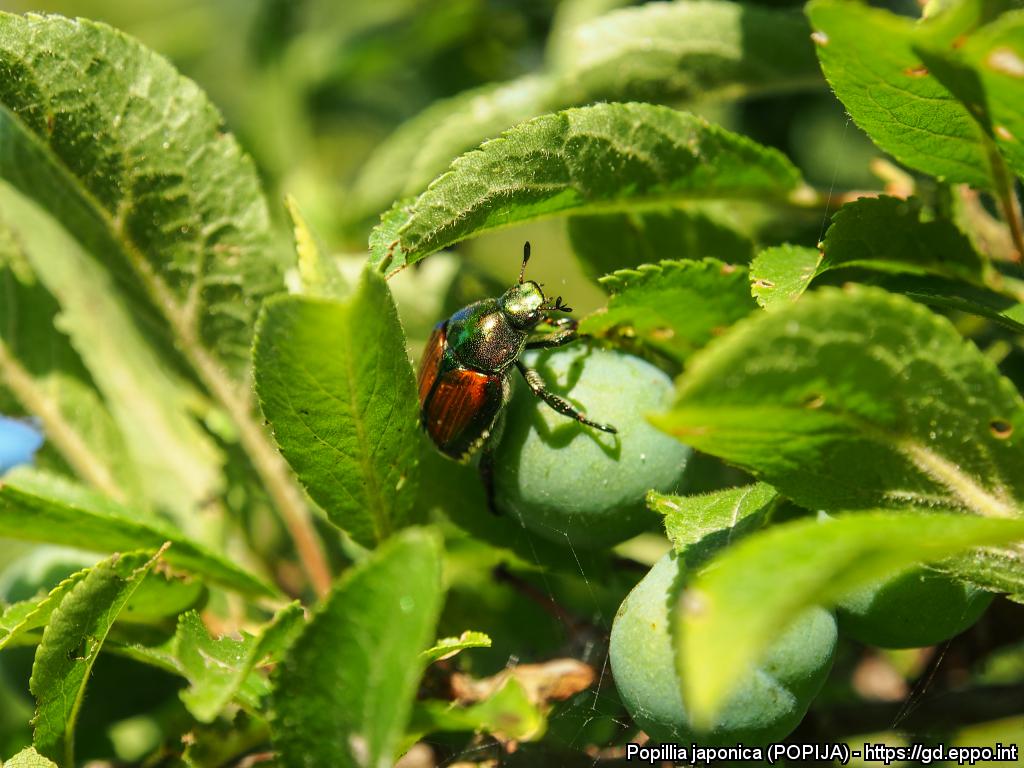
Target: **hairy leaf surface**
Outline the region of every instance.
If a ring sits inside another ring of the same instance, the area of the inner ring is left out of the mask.
[[[601,285],[611,292],[607,308],[587,316],[580,324],[581,332],[596,335],[614,335],[623,333],[681,362],[706,344],[717,334],[757,308],[750,295],[746,267],[727,264],[714,259],[700,261],[682,260],[643,265],[636,270],[619,270],[601,279]]]
[[[8,760],[3,762],[4,768],[58,768],[57,764],[38,753],[34,747],[27,747]]]
[[[442,600],[440,540],[431,532],[411,528],[397,535],[347,573],[337,584],[280,665],[274,697],[275,717],[273,725],[274,740],[284,766],[332,766],[357,768],[392,765],[408,719],[425,659],[420,654],[432,640]]]
[[[819,274],[818,269],[822,259],[821,253],[817,249],[788,244],[766,248],[757,254],[750,266],[751,293],[764,309],[777,309],[799,298],[808,287],[813,278]]]
[[[690,547],[701,544],[704,549],[726,545],[760,526],[779,498],[775,489],[764,483],[691,496],[666,495],[651,490],[647,497],[647,506],[664,517],[665,530],[676,551],[685,555]]]
[[[916,275],[933,275],[967,282],[966,290],[981,284],[983,269],[982,261],[966,236],[947,220],[922,221],[920,203],[884,196],[877,198],[862,198],[846,204],[835,214],[820,246],[820,251],[788,245],[765,249],[756,257],[751,270],[752,289],[762,307],[777,307],[798,298],[814,278],[834,269],[857,267],[885,273]]]
[[[100,551],[120,551],[142,547],[157,548],[165,542],[173,544],[163,557],[168,563],[209,578],[225,586],[253,595],[273,595],[275,590],[226,558],[187,538],[158,517],[138,514],[101,495],[58,477],[25,469],[18,469],[4,477],[0,490],[0,535],[10,538],[80,547]]]
[[[388,275],[460,240],[500,227],[557,214],[611,212],[666,205],[681,201],[726,198],[784,199],[799,183],[799,173],[779,152],[712,125],[696,116],[646,104],[604,104],[547,115],[522,124],[460,158],[419,197],[409,205],[400,204],[385,215],[376,237],[371,238],[371,262]]]
[[[65,595],[53,612],[44,632],[34,660],[30,688],[37,702],[34,724],[33,744],[42,754],[68,765],[74,765],[74,731],[89,675],[108,632],[121,611],[156,562],[158,555],[136,552],[123,555],[116,555],[92,568]]]
[[[360,215],[373,215],[398,198],[421,193],[434,178],[443,173],[453,159],[519,123],[547,112],[604,100],[622,102],[636,100],[673,104],[701,99],[725,99],[818,86],[821,77],[808,36],[807,23],[792,11],[714,0],[647,3],[635,8],[618,10],[563,29],[552,63],[546,70],[498,85],[487,85],[436,103],[398,128],[370,157],[355,186]]]
[[[232,700],[238,697],[254,709],[262,698],[270,692],[266,678],[250,676],[254,668],[269,657],[278,660],[303,627],[303,610],[300,604],[294,603],[281,611],[255,635],[244,633],[240,639],[228,637],[212,638],[195,611],[181,615],[174,641],[173,653],[182,675],[191,681],[190,688],[181,692],[181,698],[191,714],[200,722],[211,723]]]
[[[691,446],[741,465],[808,509],[844,509],[913,504],[955,507],[990,516],[1015,516],[1024,496],[1024,479],[1018,469],[1024,464],[1024,404],[1019,393],[973,345],[963,340],[948,321],[907,299],[875,289],[855,287],[849,290],[823,289],[781,309],[744,320],[694,358],[678,383],[675,407],[654,422]]]
[[[313,499],[325,510],[329,519],[363,545],[372,546],[406,523],[413,502],[418,475],[418,401],[402,329],[389,291],[381,275],[366,271],[356,292],[344,303],[298,297],[285,297],[269,302],[260,320],[254,356],[257,393],[280,448]]]
[[[806,9],[814,30],[818,56],[827,80],[856,123],[879,147],[912,168],[952,181],[990,188],[992,179],[983,129],[972,117],[965,106],[931,74],[914,47],[941,37],[933,22],[919,22],[884,10],[833,0],[813,0]]]
[[[1018,176],[1024,176],[1024,115],[1019,106],[1024,96],[1024,11],[1018,9],[1009,12],[970,35],[960,35],[953,46],[942,46],[926,40],[917,50],[935,77],[961,101],[994,143]]]
[[[695,723],[711,723],[718,708],[763,652],[795,617],[812,605],[832,605],[846,592],[917,563],[935,562],[977,546],[1008,543],[1024,538],[1024,520],[991,520],[965,515],[907,512],[852,513],[825,520],[802,520],[775,526],[723,551],[689,586],[680,599],[676,632],[677,662],[687,704]]]
[[[255,171],[233,137],[224,131],[221,117],[196,85],[178,74],[166,60],[106,25],[51,16],[2,14],[0,26],[0,176],[55,217],[113,277],[117,285],[149,309],[146,321],[160,321],[169,337],[194,351],[209,351],[239,375],[247,365],[254,315],[260,297],[279,289],[281,264],[271,237],[268,214]]]

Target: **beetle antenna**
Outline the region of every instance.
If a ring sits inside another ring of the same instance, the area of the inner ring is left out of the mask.
[[[525,270],[531,254],[531,250],[530,241],[524,243],[522,264],[518,283],[522,284],[524,281]]]
[[[549,300],[542,305],[542,309],[549,311],[558,311],[567,313],[571,313],[573,310],[570,306],[563,304],[563,300],[561,296],[558,296],[553,303]]]

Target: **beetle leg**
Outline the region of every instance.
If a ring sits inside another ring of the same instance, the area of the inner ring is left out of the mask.
[[[613,426],[592,421],[570,403],[562,398],[549,391],[540,375],[534,370],[527,367],[521,362],[517,360],[516,365],[534,395],[543,400],[549,407],[562,414],[575,419],[582,423],[602,431],[615,435],[618,431]]]
[[[579,337],[575,328],[572,328],[543,336],[529,342],[525,345],[525,349],[542,349],[562,346],[571,342]]]
[[[575,329],[579,326],[579,321],[572,317],[565,316],[561,316],[556,318],[548,318],[546,321],[548,324],[560,329],[570,328]]]
[[[541,349],[562,346],[580,337],[577,331],[579,321],[569,317],[560,317],[546,321],[557,330],[553,333],[539,337],[527,343],[525,349]]]
[[[491,514],[497,516],[501,516],[501,512],[497,508],[495,502],[494,473],[494,467],[493,454],[490,449],[485,447],[481,455],[479,465],[479,471],[485,490],[487,507]]]

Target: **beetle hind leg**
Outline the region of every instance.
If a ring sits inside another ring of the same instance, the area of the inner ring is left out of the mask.
[[[588,418],[569,402],[549,391],[540,375],[534,370],[517,361],[516,365],[523,376],[532,393],[541,399],[555,411],[601,431],[611,434],[617,434],[617,429],[613,426],[593,421]]]
[[[501,511],[497,508],[495,501],[494,464],[493,454],[489,447],[485,447],[481,455],[478,469],[485,489],[486,501],[489,512],[493,515],[498,516],[502,515]]]

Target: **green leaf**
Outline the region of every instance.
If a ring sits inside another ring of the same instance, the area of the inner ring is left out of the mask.
[[[208,578],[224,586],[252,595],[275,595],[275,590],[228,559],[187,538],[158,517],[143,515],[125,508],[101,495],[54,476],[25,469],[19,469],[5,476],[0,488],[0,536],[23,540],[60,544],[100,551],[121,551],[141,547],[156,548],[169,541],[172,545],[163,557],[168,563]]]
[[[59,768],[55,763],[39,754],[34,747],[27,747],[8,760],[1,763],[6,768]]]
[[[327,298],[341,298],[349,292],[345,279],[334,262],[326,258],[323,246],[309,227],[296,201],[292,196],[287,196],[285,202],[287,211],[291,220],[297,260],[298,273],[302,288],[302,293],[306,295]]]
[[[428,649],[421,654],[429,663],[450,658],[462,651],[470,648],[491,647],[492,642],[489,636],[481,632],[467,630],[457,637],[448,637],[439,639],[434,646]]]
[[[273,722],[274,742],[284,766],[325,765],[339,768],[392,765],[402,736],[425,662],[421,654],[433,636],[442,601],[440,541],[432,532],[411,528],[396,535],[346,574],[335,586],[279,668],[274,696],[275,718]]]
[[[647,506],[663,516],[666,533],[676,552],[688,557],[687,551],[700,543],[702,551],[729,545],[733,540],[761,526],[779,498],[775,489],[764,483],[757,484],[692,496],[676,496],[650,491],[647,496]]]
[[[370,216],[387,207],[394,200],[422,192],[433,179],[444,171],[455,157],[475,147],[485,140],[499,135],[510,127],[540,114],[566,106],[558,96],[556,83],[548,76],[528,75],[505,83],[485,85],[436,102],[422,112],[401,125],[377,148],[363,167],[355,183],[354,192],[358,205],[354,218]]]
[[[1007,598],[1019,603],[1024,603],[1024,555],[1020,547],[997,549],[993,548],[977,549],[963,556],[948,560],[934,567],[963,581],[967,581],[989,591],[1006,593]]]
[[[268,302],[260,319],[254,354],[256,386],[264,414],[272,426],[279,447],[312,497],[325,511],[329,519],[363,545],[372,546],[406,524],[415,495],[418,473],[418,399],[402,330],[388,287],[381,276],[366,270],[354,295],[343,304],[299,297],[283,297]]]
[[[723,198],[784,199],[799,183],[799,173],[780,153],[717,127],[696,116],[646,104],[601,104],[540,117],[522,124],[460,158],[411,205],[399,206],[385,217],[385,227],[394,239],[375,238],[370,262],[388,275],[462,239],[512,224],[558,214],[612,212],[653,206],[660,207],[683,201]]]
[[[1019,106],[1024,100],[1024,11],[1016,10],[1007,13],[992,23],[983,27],[974,34],[962,37],[955,48],[924,45],[920,53],[930,66],[933,74],[963,102],[1001,152],[1017,175],[1024,178],[1024,113]]]
[[[891,275],[877,280],[878,284],[890,291],[900,293],[924,304],[970,313],[991,319],[1017,333],[1024,332],[1024,304],[1009,296],[989,289],[939,277],[906,275]]]
[[[568,35],[560,70],[561,88],[576,96],[576,102],[625,100],[675,102],[701,99],[732,98],[821,86],[821,76],[817,66],[806,20],[791,10],[712,0],[693,0],[681,2],[660,2],[614,11],[576,28]]]
[[[854,266],[867,267],[883,271],[943,275],[979,283],[983,266],[980,258],[966,236],[947,220],[922,221],[920,203],[885,196],[877,198],[861,198],[845,205],[835,214],[822,244],[823,258],[818,273],[841,267]]]
[[[207,598],[208,591],[203,581],[199,578],[190,574],[172,572],[167,568],[158,566],[143,581],[126,605],[118,618],[118,622],[144,625],[161,624],[196,606]]]
[[[194,413],[196,394],[156,352],[133,317],[136,309],[122,300],[106,271],[68,231],[66,223],[0,179],[0,209],[39,281],[61,308],[53,319],[66,333],[82,359],[124,439],[129,465],[134,463],[144,497],[165,511],[170,511],[183,529],[199,536],[194,508],[220,491],[219,465],[223,459],[207,433],[196,421]],[[101,469],[85,475],[95,481]],[[128,500],[118,487],[115,496]],[[0,108],[0,126],[2,130],[3,112]],[[102,485],[110,491],[110,481]]]
[[[963,182],[986,188],[993,186],[984,132],[960,101],[930,73],[914,47],[941,36],[935,22],[919,22],[878,9],[836,0],[814,0],[807,6],[821,67],[829,83],[855,122],[878,146],[909,167],[954,182]]]
[[[35,656],[29,687],[37,702],[34,724],[33,744],[43,755],[59,760],[66,765],[74,765],[74,729],[92,667],[111,626],[160,555],[137,552],[114,556],[92,568],[66,594],[52,613]]]
[[[758,253],[750,265],[751,293],[763,308],[771,310],[783,307],[799,298],[817,274],[822,255],[816,249],[788,244],[767,248]]]
[[[530,699],[523,685],[510,676],[495,692],[482,701],[468,706],[461,706],[447,702],[429,700],[416,703],[409,729],[416,737],[439,732],[464,732],[492,734],[503,741],[525,741],[538,739],[546,732],[547,718]]]
[[[193,363],[212,355],[240,375],[247,370],[252,329],[260,298],[280,289],[282,260],[276,255],[266,206],[253,165],[230,134],[225,133],[222,118],[195,84],[179,75],[168,61],[106,25],[51,16],[2,14],[0,22],[0,176],[58,220],[86,251],[109,270],[118,288],[135,300],[135,309],[146,314],[140,323],[157,322]]]
[[[0,651],[5,647],[19,644],[27,634],[46,626],[53,612],[67,593],[88,574],[88,569],[76,573],[63,580],[46,595],[40,599],[20,601],[7,607],[0,616]]]
[[[595,280],[617,269],[636,268],[643,264],[669,259],[714,257],[728,262],[748,262],[752,254],[752,242],[720,217],[701,210],[665,209],[667,210],[604,215],[573,216],[568,219],[568,231],[573,249],[586,273]]]
[[[957,514],[872,512],[849,514],[826,520],[805,519],[775,526],[723,551],[696,578],[681,598],[677,642],[677,656],[685,701],[696,724],[711,724],[719,707],[769,644],[804,610],[813,605],[831,605],[844,594],[871,581],[914,564],[934,562],[977,546],[1009,543],[1024,537],[1024,520],[992,520]]]
[[[607,307],[584,318],[580,325],[581,333],[611,336],[623,333],[676,360],[683,361],[723,330],[756,308],[750,295],[745,267],[722,263],[713,258],[700,261],[668,261],[644,265],[635,270],[620,270],[602,278],[601,285],[612,293]]]
[[[836,510],[912,504],[949,506],[991,516],[1016,516],[1024,495],[1024,403],[1016,389],[976,347],[963,340],[947,320],[905,298],[874,289],[855,286],[845,291],[823,288],[775,312],[760,314],[742,322],[693,358],[677,385],[677,400],[671,411],[654,418],[655,423],[686,443],[745,468],[806,508]]]
[[[68,336],[57,327],[60,308],[51,293],[36,278],[15,233],[0,216],[0,289],[6,311],[0,317],[0,379],[17,401],[21,410],[38,418],[47,440],[45,450],[54,448],[75,473],[112,497],[125,496],[139,498],[137,470],[114,420]]]
[[[752,289],[759,302],[767,308],[779,307],[798,298],[814,278],[834,269],[856,267],[890,273],[943,276],[980,284],[984,265],[967,237],[947,220],[922,221],[920,202],[883,196],[878,198],[862,198],[844,205],[834,216],[818,252],[789,245],[766,249],[753,261],[751,275]]]
[[[807,23],[790,11],[729,2],[702,1],[698,2],[650,3],[637,8],[619,10],[564,30],[551,68],[498,85],[487,85],[435,103],[397,129],[373,154],[360,173],[355,189],[358,218],[372,215],[400,197],[418,194],[457,157],[515,125],[544,113],[600,101],[647,101],[675,103],[701,99],[731,99],[758,94],[819,86],[821,78],[808,37]]]
[[[226,637],[213,639],[195,611],[181,615],[175,637],[173,653],[183,675],[191,682],[191,687],[181,692],[181,698],[189,711],[200,722],[211,723],[236,696],[242,698],[252,708],[258,706],[259,701],[271,688],[264,677],[251,677],[252,670],[271,655],[278,658],[304,627],[304,612],[300,603],[294,603],[280,611],[256,636],[243,633],[241,639]]]

